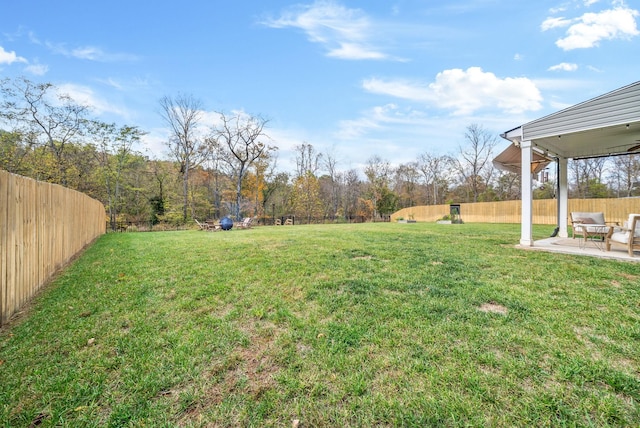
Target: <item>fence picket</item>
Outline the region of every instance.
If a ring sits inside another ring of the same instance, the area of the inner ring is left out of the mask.
[[[521,200],[510,201],[467,203],[460,204],[460,216],[464,222],[479,223],[521,223]],[[576,211],[591,212],[603,212],[608,222],[624,222],[630,213],[640,213],[640,198],[602,198],[600,199],[569,199],[568,204],[568,212]],[[431,206],[416,206],[399,210],[391,216],[392,222],[399,218],[412,218],[417,221],[428,222],[434,222],[449,213],[450,205],[435,205]],[[533,200],[533,224],[553,225],[557,224],[557,213],[556,200]]]
[[[6,323],[53,275],[60,268],[67,264],[71,258],[97,237],[105,232],[104,207],[101,203],[81,193],[53,184],[40,182],[0,170],[0,325]]]

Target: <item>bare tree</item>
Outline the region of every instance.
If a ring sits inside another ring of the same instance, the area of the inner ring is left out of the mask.
[[[467,127],[465,134],[465,139],[468,144],[464,147],[460,147],[459,156],[455,161],[456,168],[458,172],[463,180],[463,185],[467,190],[468,198],[473,202],[477,202],[481,193],[485,190],[490,181],[493,170],[492,160],[494,147],[497,145],[497,138],[492,134],[481,126],[476,124],[472,124]]]
[[[319,169],[319,165],[323,154],[317,153],[313,145],[305,142],[304,142],[293,149],[297,152],[296,159],[296,173],[297,177],[305,176],[306,174],[310,173],[315,176]]]
[[[520,198],[521,192],[521,187],[520,183],[521,179],[521,175],[513,172],[499,172],[495,182],[496,182],[495,189],[497,196],[499,200],[516,200]],[[555,197],[555,182],[548,182],[545,186],[548,190],[552,190]]]
[[[441,156],[436,156],[429,153],[424,153],[419,156],[418,161],[418,168],[423,176],[425,184],[430,191],[427,195],[427,204],[434,205],[441,204],[449,184],[449,179],[447,176],[447,172],[453,161],[451,157],[445,155]]]
[[[207,143],[209,147],[206,165],[210,171],[211,182],[210,184],[212,201],[214,212],[213,211],[214,218],[219,219],[222,213],[222,197],[225,172],[225,167],[229,165],[228,154],[225,147],[220,144],[214,137],[207,138]]]
[[[183,178],[183,221],[187,221],[187,211],[189,204],[189,172],[206,159],[208,146],[198,131],[203,108],[201,101],[189,95],[179,95],[175,98],[167,96],[160,99],[161,115],[171,130],[171,136],[168,142],[169,149],[179,165],[181,174]]]
[[[28,135],[34,142],[42,138],[39,144],[46,146],[54,156],[56,162],[57,174],[53,181],[63,185],[67,185],[67,171],[70,165],[65,157],[68,144],[81,135],[88,107],[76,103],[69,95],[58,92],[55,86],[49,83],[37,84],[23,78],[12,81],[7,79],[0,82],[0,89],[4,99],[0,106],[0,118],[16,124],[17,128],[22,135]]]
[[[295,147],[296,155],[296,176],[293,182],[291,197],[292,208],[297,215],[306,217],[308,223],[310,223],[312,218],[320,214],[322,207],[320,184],[317,175],[319,169],[319,165],[322,155],[316,152],[312,144],[304,143]]]
[[[242,182],[250,166],[260,157],[274,149],[260,140],[269,138],[263,131],[268,121],[262,118],[239,113],[229,117],[223,113],[220,113],[220,123],[213,130],[213,138],[228,149],[231,155],[228,159],[229,164],[232,170],[236,187],[235,215],[236,219],[240,219],[242,188]]]
[[[636,195],[640,187],[640,155],[636,154],[632,154],[630,155],[618,156],[613,158],[613,171],[611,175],[611,180],[614,182],[618,197],[628,197]]]
[[[358,176],[358,172],[354,169],[351,169],[342,174],[341,180],[343,188],[342,209],[346,219],[357,215],[358,200],[361,193],[361,182]]]
[[[335,154],[328,152],[323,157],[323,165],[328,174],[329,183],[328,196],[327,212],[330,216],[334,216],[337,214],[340,204],[340,193],[341,187],[339,182],[340,180],[340,174],[337,170],[337,160]]]
[[[395,170],[395,179],[394,192],[398,195],[401,209],[402,208],[416,205],[417,199],[418,183],[420,175],[420,171],[418,169],[418,163],[414,161],[399,165]]]
[[[602,183],[606,165],[607,158],[602,157],[600,158],[578,159],[574,159],[569,162],[569,171],[574,184],[573,188],[575,197],[582,198],[603,197],[604,187]]]

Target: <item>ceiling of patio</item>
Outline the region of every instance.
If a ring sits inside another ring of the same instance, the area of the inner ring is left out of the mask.
[[[532,140],[535,147],[561,157],[573,158],[596,157],[640,152],[640,121],[565,134],[561,134],[539,138]]]

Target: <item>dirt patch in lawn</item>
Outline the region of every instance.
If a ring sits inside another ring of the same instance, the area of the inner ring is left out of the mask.
[[[508,309],[504,306],[493,302],[489,302],[481,305],[478,309],[483,312],[491,313],[495,313],[505,315],[508,313]]]

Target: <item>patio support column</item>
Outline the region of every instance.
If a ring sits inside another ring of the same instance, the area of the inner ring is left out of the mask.
[[[562,157],[558,159],[558,167],[559,177],[556,178],[559,184],[559,194],[556,195],[559,206],[559,217],[558,221],[559,231],[559,237],[566,238],[568,237],[568,229],[567,231],[568,223],[568,158]]]
[[[521,219],[521,233],[520,246],[533,246],[532,221],[532,214],[533,198],[531,164],[533,158],[532,141],[522,141],[520,146],[521,148]]]

